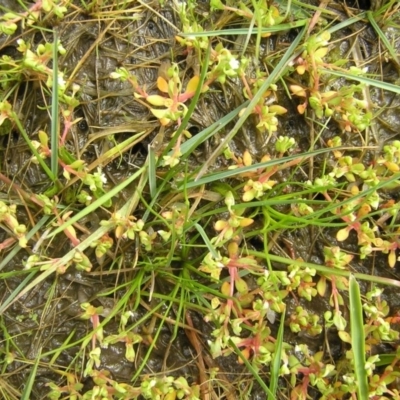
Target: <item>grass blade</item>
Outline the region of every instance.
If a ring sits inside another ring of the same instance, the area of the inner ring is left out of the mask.
[[[39,231],[50,218],[50,216],[46,215],[45,214],[26,235],[27,240],[29,240],[33,237],[35,233]],[[0,263],[0,271],[11,261],[22,248],[17,243],[15,246]]]
[[[265,394],[268,394],[268,399],[273,398],[271,399],[275,399],[274,395],[266,385],[264,381],[262,380],[257,371],[249,362],[244,356],[240,350],[232,340],[233,339],[229,339],[229,345],[233,348],[235,352],[240,358],[241,359],[248,370],[253,376],[258,383],[264,391]]]
[[[197,223],[194,225],[202,237],[210,252],[213,256],[213,257],[217,259],[219,256],[216,250],[215,251],[215,246],[213,246],[208,237],[206,233],[202,227]]]
[[[46,164],[41,156],[37,150],[33,145],[19,118],[17,113],[13,111],[12,115],[12,119],[14,123],[15,123],[17,127],[19,132],[23,137],[30,150],[36,158],[48,177],[49,177],[51,181],[55,182],[56,181],[56,177],[51,170]]]
[[[156,175],[156,164],[157,162],[154,150],[150,145],[148,148],[149,153],[148,154],[149,165],[148,174],[149,188],[151,197],[154,198],[156,194],[157,190]]]
[[[59,134],[58,111],[59,111],[58,104],[59,101],[58,96],[58,37],[57,32],[58,31],[54,30],[53,57],[53,78],[52,93],[51,116],[51,171],[56,178],[58,175],[58,154]]]
[[[32,398],[31,395],[32,390],[35,380],[38,367],[40,360],[41,348],[40,348],[36,357],[35,363],[34,363],[26,383],[25,386],[24,390],[21,396],[21,400],[29,400]]]
[[[32,271],[29,275],[27,275],[23,281],[18,285],[6,299],[4,299],[0,305],[0,315],[2,314],[4,310],[8,308],[8,307],[20,293],[23,288],[33,279],[36,274],[36,271]]]
[[[337,269],[316,264],[292,259],[256,251],[251,251],[249,250],[247,254],[264,259],[280,263],[287,265],[297,265],[302,267],[306,267],[314,269],[318,272],[324,274],[328,277],[333,275],[336,276],[341,276],[349,278],[351,274],[349,271]],[[360,280],[372,282],[383,285],[393,286],[400,287],[400,281],[392,279],[360,273],[353,273],[354,277]]]
[[[384,44],[391,56],[393,60],[397,65],[398,68],[400,66],[400,62],[395,50],[391,44],[390,43],[383,31],[381,30],[374,17],[374,14],[370,11],[367,12],[367,17],[380,39]]]
[[[218,181],[238,175],[247,172],[254,171],[260,168],[268,168],[277,165],[286,163],[296,159],[300,159],[303,161],[313,156],[329,152],[333,150],[338,150],[341,148],[325,148],[316,150],[302,154],[295,154],[285,157],[275,159],[268,161],[234,169],[224,171],[220,173],[214,173],[198,179],[184,183],[185,187],[187,189],[212,182]],[[201,173],[202,169],[198,175],[199,177]]]
[[[271,366],[271,374],[270,387],[270,391],[272,395],[268,394],[268,400],[273,400],[277,399],[276,394],[278,386],[279,375],[282,349],[283,345],[283,336],[285,324],[285,309],[281,316],[280,324],[275,344],[275,351],[273,360]]]
[[[169,152],[173,147],[177,141],[179,137],[186,128],[189,121],[195,109],[198,102],[207,73],[208,69],[210,54],[211,50],[211,46],[209,46],[206,53],[204,58],[202,61],[202,68],[201,73],[199,78],[199,82],[194,95],[191,101],[187,111],[180,125],[176,131],[173,138],[169,143],[166,149],[165,148],[165,153]]]
[[[294,53],[296,48],[305,34],[306,30],[304,27],[289,47],[276,67],[272,71],[271,73],[262,85],[248,105],[233,128],[221,142],[217,148],[209,158],[209,159],[200,170],[195,180],[199,180],[206,171],[211,163],[216,159],[226,146],[234,137],[252,112],[254,108],[270,86],[272,84],[280,77],[284,68],[288,64]]]
[[[95,211],[95,210],[114,197],[137,178],[141,176],[146,168],[146,167],[141,168],[127,179],[123,181],[118,185],[86,207],[78,213],[73,216],[47,236],[48,238],[53,237],[79,220]]]
[[[352,74],[339,71],[328,70],[321,67],[320,71],[326,74],[329,74],[347,79],[351,81],[352,80],[371,86],[384,90],[390,91],[397,94],[400,94],[400,86],[391,84],[389,83],[376,80],[360,76],[356,76]]]
[[[353,17],[344,19],[343,21],[339,23],[334,25],[328,29],[326,30],[331,33],[331,34],[337,31],[339,31],[357,22],[358,22],[364,18],[365,18],[365,13],[361,13]]]
[[[271,33],[275,33],[291,29],[305,26],[308,22],[308,19],[302,19],[304,20],[293,21],[295,22],[276,25],[266,28],[258,29],[260,28],[254,28],[250,30],[245,28],[225,29],[218,30],[212,31],[194,32],[186,33],[180,33],[179,36],[202,37],[216,37],[226,35],[239,35],[258,34],[259,32],[262,34]]]
[[[366,362],[365,355],[365,341],[363,317],[363,311],[359,285],[354,276],[355,275],[350,275],[349,284],[350,310],[350,321],[351,337],[352,349],[354,356],[354,368],[357,381],[358,400],[368,400],[369,397],[368,392],[368,381],[365,369]]]
[[[241,105],[210,126],[188,140],[184,142],[181,146],[181,151],[182,155],[181,159],[185,159],[192,154],[192,153],[197,147],[208,139],[213,136],[235,118],[244,107],[248,106],[249,101],[247,101]]]

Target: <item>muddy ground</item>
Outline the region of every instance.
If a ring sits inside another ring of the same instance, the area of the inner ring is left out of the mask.
[[[112,145],[106,132],[113,133],[116,141],[121,142],[133,134],[145,130],[148,134],[144,140],[118,159],[105,166],[108,189],[130,176],[146,159],[149,144],[157,140],[167,144],[173,129],[167,127],[162,138],[158,137],[159,124],[146,107],[132,96],[132,87],[126,82],[110,79],[109,74],[122,65],[133,72],[141,85],[146,85],[148,91],[154,90],[157,77],[173,57],[183,71],[199,70],[195,60],[191,60],[174,38],[180,25],[179,19],[172,7],[167,6],[156,10],[143,8],[139,19],[109,19],[98,22],[92,15],[77,11],[55,26],[67,53],[59,58],[59,68],[81,86],[81,105],[74,112],[79,121],[72,129],[67,139],[67,148],[90,164]],[[13,388],[16,399],[23,389],[32,365],[26,362],[42,354],[33,389],[31,399],[45,399],[49,382],[62,383],[64,378],[54,371],[82,363],[85,353],[80,351],[80,340],[92,329],[89,321],[81,319],[81,303],[89,301],[96,306],[104,305],[104,319],[118,302],[129,294],[128,304],[135,308],[132,323],[138,322],[137,333],[153,335],[160,323],[159,317],[146,317],[151,309],[157,308],[157,315],[162,315],[168,310],[160,299],[140,298],[123,284],[135,273],[131,268],[137,256],[135,246],[122,246],[123,256],[107,256],[100,265],[92,252],[93,270],[87,273],[71,269],[62,275],[53,275],[7,309],[1,317],[0,350],[5,355],[4,343],[7,335],[11,337],[14,348],[19,350],[15,361],[3,369],[1,379]],[[172,322],[162,326],[155,346],[141,374],[164,374],[186,377],[190,383],[198,382],[199,366],[195,351],[185,329],[181,328],[172,342],[174,327]],[[31,152],[15,126],[1,135],[1,172],[28,192],[41,193],[50,186],[40,167],[31,162]],[[50,122],[46,108],[49,99],[35,80],[27,76],[14,93],[13,101],[30,138],[37,139],[39,129],[48,129]],[[225,115],[243,102],[242,91],[237,82],[229,82],[223,90],[216,90],[201,99],[189,124],[189,131],[194,135]],[[316,264],[323,264],[323,245],[337,243],[334,230],[299,229],[281,234],[272,250],[276,255],[287,248],[286,243],[290,242],[295,255]],[[190,311],[194,326],[200,332],[207,368],[219,367],[219,377],[232,392],[230,398],[235,398],[238,386],[243,391],[251,378],[234,355],[213,360],[207,353],[207,344],[212,328],[197,312]],[[151,339],[138,345],[136,363],[125,360],[123,343],[111,345],[102,352],[101,367],[109,371],[115,380],[129,382],[146,355]],[[374,131],[379,135],[377,145],[381,146],[389,139],[399,139],[400,121],[398,116],[399,96],[373,91],[375,104],[390,105],[375,121]],[[32,252],[33,242],[29,247],[18,252],[1,268],[0,295],[2,301],[8,298],[27,276],[22,264]],[[296,112],[296,105],[286,97],[283,104],[289,111],[281,120],[280,131],[287,136],[294,137],[302,150],[308,150],[310,142],[308,121]],[[284,340],[289,343],[306,343],[312,351],[319,351],[329,343],[330,353],[335,361],[342,358],[346,349],[334,330],[330,329],[315,337],[287,332]],[[240,134],[235,137],[232,147],[238,154],[247,149],[256,157],[265,151],[262,138],[254,134],[254,121],[250,118]],[[47,34],[20,30],[13,36],[0,35],[0,54],[18,59],[17,38],[21,37],[35,45],[52,38]],[[368,273],[373,269],[377,275],[400,280],[400,264],[388,271],[386,254],[352,263],[357,272]],[[263,39],[261,45],[261,57],[286,46],[296,35],[294,31]],[[220,138],[215,136],[187,162],[193,167],[203,164]],[[367,58],[373,59],[378,51],[374,31],[367,26],[362,32]],[[66,239],[48,244],[47,257],[58,258],[71,249],[71,243]],[[80,224],[89,232],[96,230],[101,220],[107,218],[107,212],[100,210]],[[299,302],[308,310],[321,315],[329,308],[328,302],[318,297],[312,302]],[[383,294],[393,310],[400,310],[399,290],[387,288]],[[382,72],[389,83],[399,82],[399,73],[391,63],[384,63]],[[161,272],[156,278],[155,286],[158,293],[170,293],[170,281]],[[0,186],[0,197],[22,203],[4,181]],[[339,126],[332,122],[320,139],[321,143],[338,134]],[[111,318],[105,328],[105,335],[116,333],[119,323]],[[343,248],[358,253],[355,238],[350,236]],[[287,316],[299,304],[294,297],[287,297]],[[251,399],[265,399],[265,394],[254,384]],[[345,54],[352,44],[345,39],[338,46],[337,52]],[[342,142],[357,146],[358,137],[344,134]],[[61,193],[63,202],[74,196],[74,186]],[[376,352],[393,352],[393,343],[377,347]],[[248,242],[256,250],[263,248],[257,236]],[[65,342],[71,343],[67,349],[55,357],[54,351]],[[127,188],[115,202],[122,205],[131,189]],[[18,218],[30,222],[26,211],[20,206]],[[240,37],[229,37],[232,49],[240,45]],[[345,15],[342,3],[332,4],[332,8]],[[0,243],[7,239],[8,231],[0,228]],[[209,5],[204,0],[198,13],[207,12]],[[399,199],[400,192],[387,193],[387,198]],[[174,321],[176,310],[169,310],[167,317]],[[94,383],[86,378],[84,389],[89,389]],[[52,26],[55,20],[43,21],[44,26]],[[9,254],[6,249],[0,255],[2,261]],[[13,1],[6,3],[2,5],[16,8]],[[268,370],[260,374],[268,381]],[[217,168],[224,162],[219,159],[213,168]],[[164,256],[163,249],[158,249],[158,257]],[[279,320],[271,327],[276,333]],[[178,259],[172,268],[180,268]],[[317,164],[314,177],[320,172]],[[338,41],[342,33],[335,33]],[[113,265],[118,262],[119,272]],[[255,44],[251,40],[249,50]]]

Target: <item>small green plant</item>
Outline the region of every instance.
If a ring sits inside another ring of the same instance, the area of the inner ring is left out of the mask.
[[[322,4],[317,9],[299,2],[272,2],[263,0],[159,1],[148,2],[39,0],[28,6],[18,1],[21,12],[6,10],[0,18],[1,45],[0,78],[1,189],[0,220],[2,229],[0,273],[2,300],[0,307],[0,398],[32,398],[37,366],[56,379],[46,385],[48,398],[72,400],[117,399],[194,400],[206,398],[274,398],[338,400],[348,398],[399,399],[400,355],[396,293],[386,289],[386,285],[400,286],[395,276],[400,247],[399,228],[400,141],[387,139],[392,133],[390,108],[386,104],[389,92],[399,94],[399,88],[384,80],[397,74],[395,23],[400,6],[393,0],[364,12],[339,20],[335,10]],[[375,31],[380,46],[363,47]],[[26,383],[15,373],[22,369],[31,371]],[[385,71],[386,77],[368,75],[367,71]],[[119,368],[132,371],[127,379],[121,377]],[[368,38],[360,26],[369,21]],[[111,353],[116,365],[107,364]]]

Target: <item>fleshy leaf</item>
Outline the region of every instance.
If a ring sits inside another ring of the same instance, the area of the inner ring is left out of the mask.
[[[389,252],[388,259],[388,263],[391,268],[395,268],[394,267],[396,263],[396,254],[394,250],[392,250]]]
[[[290,85],[290,90],[294,96],[295,95],[301,97],[307,97],[306,90],[305,92],[304,88],[298,85]]]
[[[150,110],[155,117],[159,119],[165,118],[168,111],[167,109],[150,109]]]
[[[299,114],[304,114],[306,108],[305,104],[301,104],[297,106],[297,111],[298,109]]]
[[[254,222],[254,220],[250,218],[243,218],[240,222],[240,226],[242,227],[246,227],[250,225]]]
[[[296,70],[299,75],[303,75],[305,73],[306,69],[304,65],[301,65],[297,66]]]
[[[338,335],[342,341],[347,343],[351,343],[351,337],[349,333],[345,331],[338,331]]]
[[[162,77],[158,77],[157,82],[157,86],[160,91],[164,93],[168,93],[168,82]]]
[[[269,107],[269,111],[276,114],[281,115],[287,112],[287,109],[281,106],[277,105],[273,105]]]
[[[317,52],[314,53],[314,57],[320,59],[321,59],[326,56],[326,53],[327,55],[329,49],[326,46],[325,48],[321,48],[315,51]]]
[[[252,165],[252,159],[251,155],[248,150],[245,150],[245,151],[242,158],[243,158],[243,163],[245,166],[249,166]]]
[[[171,121],[171,119],[167,118],[163,118],[159,119],[159,120],[162,126],[167,126]]]
[[[343,241],[347,239],[349,235],[349,231],[348,228],[343,228],[337,232],[336,239],[339,241]]]
[[[195,75],[197,76],[192,77],[188,83],[185,93],[194,93],[196,90],[198,86],[200,80],[199,76]]]
[[[228,223],[226,221],[222,220],[218,220],[215,224],[214,229],[218,231],[222,231],[224,229],[228,226]]]
[[[225,281],[225,282],[222,283],[221,288],[220,290],[223,295],[226,296],[230,296],[230,283]]]
[[[167,100],[166,98],[159,95],[149,95],[146,99],[147,102],[155,106],[164,106],[166,105],[165,102]]]

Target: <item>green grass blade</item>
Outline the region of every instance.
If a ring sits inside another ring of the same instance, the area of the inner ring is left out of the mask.
[[[326,30],[331,34],[337,31],[339,31],[365,18],[366,14],[365,13],[361,13],[356,16],[349,18],[344,19],[343,21],[337,24],[336,24],[328,29]]]
[[[33,145],[27,133],[23,127],[21,122],[16,112],[12,112],[12,117],[13,123],[14,121],[17,126],[19,131],[23,137],[30,150],[36,158],[48,177],[49,177],[51,181],[55,182],[56,181],[56,177],[51,170],[46,164],[43,159],[40,155],[39,153]]]
[[[2,300],[2,302],[0,305],[0,315],[2,314],[4,310],[8,307],[19,294],[24,287],[33,279],[36,274],[36,271],[32,271],[29,275],[27,275],[23,281],[18,285],[6,299]]]
[[[148,177],[150,194],[152,198],[154,198],[156,194],[157,190],[156,173],[156,164],[157,162],[154,150],[151,146],[149,146],[148,161],[149,159]]]
[[[26,235],[26,237],[28,241],[33,237],[35,233],[39,231],[43,226],[50,218],[50,216],[46,215],[45,214]],[[0,265],[0,271],[12,260],[21,249],[21,247],[17,243],[16,245],[7,255],[1,262]]]
[[[35,363],[34,363],[26,383],[25,382],[25,387],[23,391],[21,396],[21,400],[29,400],[32,398],[31,394],[34,382],[35,382],[36,376],[37,371],[40,360],[41,350],[39,347],[37,356],[36,357]]]
[[[201,144],[214,135],[222,129],[238,115],[240,111],[248,105],[250,101],[247,101],[241,105],[210,126],[205,129],[194,136],[181,145],[181,151],[182,155],[181,159],[185,159],[190,156],[193,151]]]
[[[74,338],[76,331],[74,328],[69,334],[68,336],[61,345],[57,348],[56,348],[52,358],[50,359],[49,364],[51,366],[53,365],[60,356],[62,352],[64,352],[68,347],[68,346],[73,338]]]
[[[200,170],[195,180],[199,180],[206,171],[208,167],[218,156],[237,133],[252,112],[254,108],[270,86],[272,84],[280,77],[283,71],[291,59],[296,49],[306,32],[306,28],[303,28],[296,38],[288,48],[278,64],[272,71],[255,95],[246,108],[233,128],[221,142],[217,148],[209,158],[209,159]]]
[[[280,24],[266,28],[259,29],[257,27],[250,30],[245,28],[224,29],[213,31],[194,32],[188,33],[180,33],[179,36],[202,37],[216,37],[226,35],[243,35],[254,34],[258,34],[259,32],[262,34],[271,33],[275,33],[291,29],[305,26],[308,22],[308,19],[304,19],[302,20],[294,21],[291,23]]]
[[[352,74],[339,71],[328,70],[321,67],[320,71],[326,74],[330,74],[336,76],[350,80],[358,81],[358,82],[384,90],[386,90],[400,95],[400,86],[381,81],[360,76],[356,76]]]
[[[59,133],[58,110],[59,112],[58,101],[59,103],[58,94],[58,37],[57,32],[58,31],[54,30],[53,57],[53,78],[52,93],[51,116],[51,171],[56,178],[58,175],[58,155]]]
[[[29,400],[32,398],[31,394],[33,386],[34,383],[36,378],[36,374],[39,364],[40,360],[40,356],[42,352],[42,351],[41,347],[38,351],[35,362],[28,377],[28,380],[26,381],[24,390],[21,395],[21,400]]]
[[[145,171],[146,167],[142,167],[135,173],[105,194],[86,207],[78,213],[73,216],[60,226],[54,230],[51,234],[48,235],[48,238],[53,237],[84,217],[90,214],[105,203],[110,200],[141,175]]]
[[[283,336],[285,325],[285,309],[281,316],[281,318],[278,332],[275,344],[275,351],[273,360],[271,366],[270,392],[272,393],[272,397],[269,393],[268,395],[268,400],[273,400],[277,399],[276,394],[278,386],[279,375],[282,349],[283,345]]]
[[[206,233],[202,227],[197,223],[194,224],[194,225],[202,237],[207,247],[213,256],[215,258],[219,258],[218,253],[215,249],[215,246],[213,246]]]
[[[324,274],[328,277],[332,275],[337,276],[341,276],[349,278],[351,274],[349,271],[341,270],[320,265],[303,261],[295,260],[271,254],[266,254],[262,252],[255,251],[249,250],[248,254],[259,258],[264,259],[287,265],[297,265],[302,267],[306,267],[314,269],[318,272]],[[361,280],[372,282],[383,285],[400,287],[400,281],[392,279],[360,273],[353,273],[354,277]]]
[[[397,65],[398,67],[400,66],[400,62],[395,50],[391,44],[382,30],[381,30],[374,17],[374,14],[370,11],[367,12],[367,17],[380,39],[384,44],[391,56],[393,60]]]
[[[288,156],[280,158],[275,159],[268,161],[234,169],[228,170],[218,173],[214,173],[206,176],[197,180],[185,182],[180,188],[180,190],[184,184],[187,189],[194,187],[212,182],[218,181],[238,175],[247,172],[254,171],[260,168],[262,169],[267,168],[288,162],[297,159],[302,159],[301,162],[313,156],[341,149],[338,147],[336,148],[328,148],[320,149],[309,152],[302,154],[295,154]]]
[[[349,284],[350,310],[350,319],[351,339],[352,349],[354,356],[354,366],[357,383],[358,400],[368,400],[369,396],[368,381],[365,369],[366,362],[365,355],[365,341],[363,317],[363,311],[359,285],[354,276],[355,275],[350,275]]]
[[[186,128],[189,121],[198,103],[199,98],[201,94],[203,85],[208,71],[209,59],[210,58],[211,46],[209,46],[206,53],[204,58],[202,61],[202,68],[201,73],[199,79],[199,83],[197,87],[194,95],[191,101],[187,111],[180,125],[176,131],[173,138],[169,143],[167,147],[164,152],[164,154],[169,152],[173,147],[181,134]]]
[[[259,375],[257,370],[252,366],[246,358],[245,358],[240,350],[232,340],[233,339],[229,339],[228,341],[229,345],[233,348],[235,352],[240,358],[241,359],[248,370],[264,391],[265,394],[268,394],[268,399],[273,398],[271,399],[275,399],[275,398],[274,394],[273,394]]]

